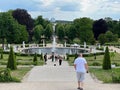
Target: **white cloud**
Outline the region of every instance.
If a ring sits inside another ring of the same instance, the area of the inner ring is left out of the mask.
[[[18,6],[23,8],[27,10],[31,13],[32,17],[38,17],[36,16],[41,15],[46,18],[50,18],[55,17],[56,19],[60,19],[71,20],[79,17],[83,17],[98,18],[103,18],[108,16],[119,19],[120,15],[120,0],[27,0],[15,1],[11,0],[12,3],[11,4],[7,3],[10,0],[3,0],[5,1],[1,1],[0,5],[1,11],[6,11],[6,9],[8,10],[12,8],[18,8]]]

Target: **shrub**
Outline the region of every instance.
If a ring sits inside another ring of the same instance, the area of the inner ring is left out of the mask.
[[[13,47],[10,47],[10,51],[8,60],[7,67],[8,68],[12,70],[18,69],[17,68],[17,67],[15,55],[13,49]]]
[[[117,73],[112,72],[112,82],[115,83],[120,83],[120,75],[115,74]]]
[[[34,55],[33,61],[34,65],[38,65],[37,56],[36,52]]]
[[[0,59],[3,59],[3,49],[0,49],[0,53],[1,53]]]
[[[108,47],[106,47],[106,48],[103,61],[103,68],[104,70],[108,70],[111,69],[111,63],[109,51]]]
[[[120,66],[120,64],[115,62],[111,63],[114,64],[116,66]]]
[[[10,69],[6,68],[8,69],[2,70],[0,72],[0,82],[19,82],[21,81],[11,76]]]
[[[40,56],[39,54],[40,58],[40,61],[43,61],[43,55],[42,52]]]
[[[92,66],[93,65],[94,66],[98,66],[102,65],[98,62],[93,62]]]

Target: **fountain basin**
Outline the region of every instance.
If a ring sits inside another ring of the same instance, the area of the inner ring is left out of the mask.
[[[83,53],[88,53],[89,51],[89,50],[82,48],[66,47],[56,47],[54,51],[55,54],[61,55],[70,54]],[[35,54],[33,53],[41,54],[41,53],[43,54],[48,53],[46,54],[51,54],[52,53],[52,49],[54,48],[50,47],[38,47],[40,48],[36,47],[37,48],[33,47],[35,48],[30,47],[32,48],[27,48],[22,50],[23,53],[30,54]]]

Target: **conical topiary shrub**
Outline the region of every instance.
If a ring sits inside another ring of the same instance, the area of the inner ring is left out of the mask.
[[[10,51],[8,60],[7,67],[8,68],[12,70],[18,69],[17,68],[17,67],[15,55],[13,49],[13,47],[10,47]]]
[[[0,52],[1,54],[0,59],[3,59],[3,50],[2,48]]]
[[[34,66],[35,65],[39,64],[38,63],[37,56],[36,52],[33,59]]]
[[[106,47],[106,48],[103,61],[103,68],[104,70],[108,70],[111,69],[111,64],[110,55],[108,47]]]

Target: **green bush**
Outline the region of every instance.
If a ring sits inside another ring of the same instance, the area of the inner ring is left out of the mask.
[[[33,60],[34,65],[38,65],[37,54],[35,52]]]
[[[17,65],[33,65],[33,62],[17,62]]]
[[[6,70],[1,70],[0,73],[0,82],[19,82],[21,81],[11,76],[10,69],[4,69]]]
[[[98,62],[93,62],[92,65],[95,66],[100,66],[102,65]]]
[[[18,69],[17,68],[17,67],[15,55],[13,49],[13,47],[10,47],[10,51],[8,60],[7,67],[8,68],[12,70]]]
[[[120,75],[115,74],[117,73],[112,72],[112,82],[115,83],[120,83]]]
[[[120,66],[120,64],[115,62],[111,64],[114,64],[116,66]]]
[[[103,61],[103,68],[104,70],[108,70],[111,69],[111,64],[110,55],[108,47],[106,47],[106,48]]]
[[[42,53],[38,56],[40,57],[40,61],[43,61],[43,54]]]
[[[0,58],[1,59],[3,59],[3,49],[0,49],[0,55],[1,53]]]

